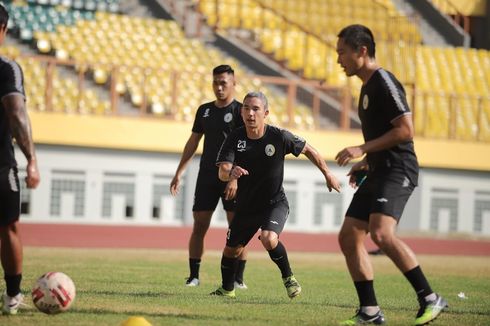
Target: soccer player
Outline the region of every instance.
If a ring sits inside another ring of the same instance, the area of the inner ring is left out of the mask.
[[[22,70],[16,62],[0,56],[0,186],[0,254],[6,285],[6,292],[2,297],[3,304],[2,309],[3,314],[13,315],[17,313],[19,308],[23,303],[23,296],[20,290],[22,275],[23,251],[19,230],[20,204],[20,187],[12,140],[15,139],[27,160],[27,176],[25,180],[28,188],[36,188],[40,180],[33,141],[32,139],[30,121],[26,109]],[[0,3],[0,46],[6,37],[9,16],[7,10]]]
[[[195,191],[193,209],[193,216],[194,220],[192,233],[189,242],[189,261],[190,275],[186,282],[186,286],[196,286],[200,285],[199,276],[199,271],[204,248],[204,238],[210,224],[211,218],[220,197],[227,216],[228,224],[233,219],[235,204],[234,200],[237,189],[237,181],[223,182],[218,178],[218,169],[215,163],[218,151],[226,136],[234,129],[244,124],[240,115],[241,103],[234,99],[235,82],[234,71],[229,65],[220,65],[213,69],[213,81],[212,85],[216,100],[202,105],[197,110],[191,134],[184,148],[180,162],[170,185],[170,191],[173,196],[178,194],[183,172],[195,153],[201,139],[204,134],[204,145]],[[239,262],[239,268],[235,276],[235,287],[242,289],[248,288],[243,280],[243,274],[246,262],[247,253],[243,252]]]
[[[273,262],[279,267],[288,296],[292,299],[301,293],[301,287],[292,272],[285,247],[279,240],[279,236],[283,229],[289,214],[289,205],[283,187],[284,161],[286,155],[291,153],[296,156],[303,154],[315,165],[319,168],[325,178],[329,192],[333,189],[340,191],[339,183],[317,151],[304,140],[286,130],[265,124],[265,119],[269,113],[267,97],[261,92],[250,92],[245,97],[241,112],[245,127],[234,130],[227,138],[223,144],[217,159],[217,164],[219,168],[219,178],[226,182],[238,180],[237,204],[234,218],[230,224],[221,262],[222,286],[210,294],[235,298],[233,278],[237,263],[237,259],[256,232],[260,229],[260,240]]]
[[[377,65],[375,58],[375,44],[373,34],[367,27],[360,25],[351,25],[344,28],[338,35],[337,47],[338,61],[348,77],[356,75],[363,83],[359,99],[358,112],[361,122],[365,142],[361,145],[344,148],[336,156],[336,162],[343,167],[353,159],[365,156],[362,160],[354,164],[349,172],[351,185],[355,183],[355,171],[368,170],[367,177],[357,190],[348,209],[339,234],[339,242],[360,301],[360,307],[355,316],[342,324],[349,325],[370,323],[375,324],[383,324],[386,320],[377,303],[373,285],[374,273],[364,243],[368,233],[379,248],[390,258],[411,284],[417,294],[420,307],[415,320],[415,325],[424,325],[435,319],[447,306],[446,300],[432,290],[413,252],[396,234],[395,230],[404,209],[406,203],[417,184],[419,167],[414,149],[412,116],[407,104],[405,92],[399,81],[389,72]]]

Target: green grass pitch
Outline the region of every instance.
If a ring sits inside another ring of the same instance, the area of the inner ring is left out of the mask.
[[[340,254],[313,254],[294,252],[289,254],[293,271],[304,289],[301,296],[293,300],[289,299],[282,284],[279,271],[269,258],[266,252],[250,252],[245,275],[248,290],[238,290],[236,300],[207,295],[220,284],[219,252],[206,252],[201,267],[201,286],[194,288],[184,287],[184,279],[188,274],[187,251],[117,249],[113,250],[38,248],[25,248],[24,278],[22,286],[31,307],[23,310],[16,316],[0,316],[0,325],[16,326],[21,325],[71,325],[119,325],[130,316],[142,316],[154,325],[335,325],[353,315],[358,303],[354,288],[347,271],[343,258]],[[485,257],[439,256],[418,256],[419,260],[434,289],[448,299],[450,307],[433,325],[490,325],[490,259]],[[417,309],[415,294],[403,276],[385,256],[372,257],[376,275],[375,286],[379,303],[384,311],[389,325],[412,325]],[[76,301],[69,311],[58,315],[45,315],[34,308],[30,299],[30,290],[36,278],[47,271],[60,271],[69,275],[75,282],[77,289]],[[466,299],[458,298],[459,292],[465,292]],[[0,291],[5,291],[2,281]]]

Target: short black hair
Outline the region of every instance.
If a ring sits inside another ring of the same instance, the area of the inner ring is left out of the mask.
[[[358,24],[354,24],[343,28],[337,36],[343,39],[345,43],[353,49],[357,51],[363,46],[366,46],[368,54],[368,56],[374,58],[375,56],[375,44],[374,37],[370,29],[363,25]]]
[[[0,26],[2,26],[7,27],[9,18],[9,15],[7,10],[3,3],[0,2]]]
[[[234,71],[231,66],[227,65],[218,65],[220,66],[216,66],[213,70],[213,75],[217,75],[221,74],[226,73],[233,75],[234,75]]]

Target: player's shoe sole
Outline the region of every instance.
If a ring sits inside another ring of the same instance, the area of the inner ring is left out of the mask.
[[[353,317],[340,323],[340,325],[348,326],[349,325],[360,325],[369,324],[380,325],[385,324],[385,320],[383,312],[380,310],[374,315],[371,316],[364,313],[359,309]]]

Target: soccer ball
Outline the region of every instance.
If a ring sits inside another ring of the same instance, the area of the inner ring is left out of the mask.
[[[59,272],[48,272],[40,277],[36,282],[31,292],[34,305],[42,312],[49,314],[56,314],[68,310],[72,304],[75,298],[76,292],[75,286],[70,277],[63,273]]]

